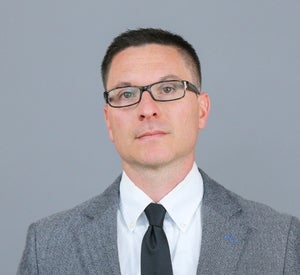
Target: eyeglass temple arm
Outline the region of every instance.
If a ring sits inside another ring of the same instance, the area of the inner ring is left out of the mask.
[[[196,86],[187,81],[185,82],[186,84],[186,89],[190,90],[191,91],[197,93],[195,94],[200,94],[201,93]]]

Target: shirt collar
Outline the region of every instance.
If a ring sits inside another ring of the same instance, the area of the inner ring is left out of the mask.
[[[163,205],[167,211],[166,217],[169,216],[182,231],[185,231],[197,209],[199,206],[203,196],[203,181],[196,164],[194,162],[192,169],[184,179],[169,193],[158,203]],[[148,204],[152,202],[151,198],[148,196],[131,181],[123,170],[122,178],[120,184],[120,211],[129,230],[133,231],[139,218]]]
[[[195,162],[191,170],[182,182],[177,185],[174,189],[163,198],[160,202],[165,208],[168,214],[171,218],[182,231],[185,231],[188,227],[194,215],[202,200],[203,194],[203,181],[200,173],[196,165]]]
[[[138,219],[143,212],[147,205],[152,202],[151,198],[148,196],[139,188],[133,183],[124,171],[123,172],[120,184],[120,211],[123,217],[126,224],[130,231],[133,231],[136,225]]]

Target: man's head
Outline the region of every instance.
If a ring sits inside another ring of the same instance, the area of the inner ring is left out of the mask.
[[[199,59],[196,52],[191,44],[178,35],[161,29],[145,28],[134,30],[130,30],[121,34],[115,38],[107,50],[104,58],[102,64],[101,70],[102,74],[102,78],[105,89],[107,89],[107,80],[113,58],[115,57],[115,55],[129,47],[135,47],[150,44],[155,44],[175,47],[180,53],[192,70],[194,77],[194,82],[197,86],[199,90],[201,86],[201,68]]]
[[[151,43],[142,42],[141,38],[137,45],[122,43],[122,47],[110,47],[103,63],[103,74],[105,81],[107,105],[103,108],[109,135],[121,157],[124,170],[136,168],[161,168],[172,165],[178,168],[185,164],[190,167],[194,160],[194,152],[199,129],[204,129],[209,111],[209,98],[207,94],[198,91],[200,76],[200,66],[198,70],[187,52],[178,46],[170,43],[171,38],[164,44],[162,38],[156,44],[152,38]],[[173,38],[172,34],[159,30],[150,29],[146,31],[151,39],[150,33],[161,33]],[[138,37],[142,36],[142,30],[137,30]],[[175,36],[181,43],[188,43]]]

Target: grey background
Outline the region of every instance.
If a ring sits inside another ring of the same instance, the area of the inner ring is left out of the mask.
[[[280,211],[300,216],[299,184],[300,142],[299,108],[300,96],[299,88],[300,44],[299,18],[300,4],[299,0],[199,1],[100,1],[29,0],[25,1],[2,1],[0,9],[0,128],[0,222],[0,274],[14,274],[24,246],[26,231],[30,223],[55,212],[69,208],[102,192],[121,171],[119,158],[108,138],[103,118],[102,84],[100,80],[100,63],[106,48],[114,36],[129,28],[153,26],[164,28],[179,33],[194,45],[202,61],[203,77],[203,89],[210,93],[212,104],[211,114],[207,128],[200,135],[197,151],[197,162],[211,176],[230,189],[247,198],[265,203]]]

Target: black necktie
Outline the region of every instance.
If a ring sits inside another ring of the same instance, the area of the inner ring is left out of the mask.
[[[168,242],[164,231],[162,227],[166,211],[164,207],[160,204],[150,203],[144,210],[149,222],[149,226],[143,238],[142,244],[141,255],[141,275],[173,275],[169,247]]]

